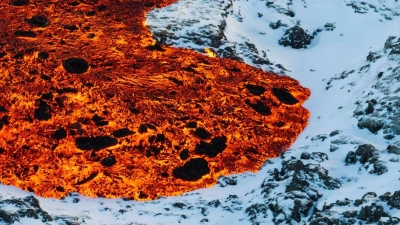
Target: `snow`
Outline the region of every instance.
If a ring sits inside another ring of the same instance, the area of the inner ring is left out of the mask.
[[[323,152],[329,156],[329,160],[312,161],[329,171],[329,176],[338,179],[342,184],[340,188],[331,190],[320,187],[317,191],[323,196],[313,203],[313,207],[321,210],[323,206],[347,198],[351,200],[361,199],[366,192],[375,192],[378,196],[388,192],[398,191],[400,186],[398,161],[400,156],[389,154],[385,151],[387,145],[400,140],[399,135],[390,140],[384,139],[382,130],[375,134],[357,127],[357,120],[353,115],[357,108],[356,101],[368,101],[368,93],[373,90],[375,98],[381,98],[385,95],[372,88],[378,73],[399,64],[395,61],[388,61],[387,55],[373,63],[367,62],[366,57],[370,51],[380,51],[388,37],[398,35],[400,4],[395,1],[374,0],[368,2],[375,7],[362,5],[361,1],[337,0],[284,0],[274,1],[274,7],[266,7],[266,1],[258,0],[182,0],[170,6],[149,13],[147,23],[155,33],[169,26],[174,28],[170,31],[179,37],[198,32],[203,32],[208,29],[216,34],[221,24],[227,24],[223,30],[225,39],[220,48],[235,46],[236,52],[246,63],[298,79],[302,85],[310,89],[312,94],[304,105],[311,113],[308,126],[282,158],[268,160],[259,173],[246,173],[232,176],[237,178],[237,185],[222,187],[218,184],[211,188],[191,192],[181,196],[164,198],[148,202],[126,201],[119,199],[88,198],[78,194],[74,194],[62,200],[38,198],[44,211],[57,216],[76,217],[81,224],[207,224],[205,217],[209,220],[208,224],[253,224],[248,219],[245,210],[250,206],[257,203],[263,204],[267,201],[261,197],[261,184],[283,160],[291,157],[300,158],[301,153]],[[359,163],[345,166],[344,161],[348,152],[356,149],[359,144],[372,144],[380,152],[379,159],[386,163],[388,172],[381,175],[371,174],[372,165],[367,169]],[[310,33],[322,28],[306,49],[294,49],[278,45],[278,40],[284,35],[284,30],[298,24]],[[9,186],[0,185],[0,199],[25,197],[30,194]],[[205,36],[205,45],[188,42],[188,39],[168,40],[164,41],[179,47],[190,48],[200,51],[209,45]],[[280,181],[275,189],[269,194],[269,198],[281,198],[289,181]],[[327,82],[337,75],[353,69],[357,71],[344,79],[333,80],[327,91]],[[273,65],[253,63],[251,56],[258,55],[263,58],[263,52]],[[400,217],[400,211],[383,204],[386,211],[393,217]],[[293,207],[293,201],[283,199],[280,206],[289,212]],[[257,218],[261,224],[271,224],[272,214],[269,210],[264,218]],[[279,20],[288,26],[273,30],[268,24]],[[249,49],[243,47],[247,42],[256,45],[258,53],[249,54]],[[38,220],[23,218],[18,224],[43,224]],[[332,23],[336,28],[332,31],[324,30],[325,23]],[[222,205],[214,208],[207,203],[218,199]],[[356,13],[350,4],[365,7],[359,10],[366,13]],[[283,10],[292,10],[295,14],[294,18],[283,14]],[[15,211],[13,207],[0,205],[0,210]],[[358,72],[361,67],[370,63],[369,71]],[[46,224],[65,224],[60,219]],[[337,135],[330,137],[330,133],[336,130],[342,131]],[[177,202],[185,204],[182,208],[172,206]],[[325,135],[326,140],[314,138],[318,135]],[[282,70],[275,64],[281,64],[287,70]],[[331,146],[336,146],[338,150],[331,152]],[[275,219],[284,219],[282,214]],[[74,199],[80,200],[74,204]]]

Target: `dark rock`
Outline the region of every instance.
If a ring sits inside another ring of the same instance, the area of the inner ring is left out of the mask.
[[[186,149],[185,149],[181,151],[179,155],[181,160],[183,160],[183,161],[187,159],[189,156],[189,151]]]
[[[195,135],[196,136],[203,139],[209,139],[211,137],[211,133],[210,133],[204,128],[197,128],[194,133]]]
[[[272,94],[281,102],[288,105],[293,105],[298,103],[299,102],[287,89],[283,88],[273,88],[272,90]]]
[[[354,206],[358,207],[359,206],[363,204],[363,200],[359,199],[356,199],[354,202]]]
[[[75,139],[75,143],[76,147],[82,150],[99,150],[110,147],[118,144],[118,140],[110,136],[98,136],[96,137],[77,137],[79,138]]]
[[[271,110],[266,104],[261,101],[257,100],[255,104],[250,101],[248,99],[244,102],[254,110],[260,114],[266,116],[271,114]]]
[[[384,202],[388,202],[389,201],[391,197],[391,193],[390,192],[386,192],[386,193],[380,196],[379,197],[380,200]]]
[[[357,155],[354,153],[356,152],[350,151],[349,150],[348,154],[347,154],[345,159],[346,165],[351,164],[355,164],[357,161]]]
[[[250,93],[254,95],[261,95],[267,90],[264,87],[256,85],[248,84],[245,85],[245,86]]]
[[[305,152],[303,152],[300,157],[300,159],[307,160],[311,159],[311,157],[309,153]]]
[[[44,121],[46,121],[52,118],[51,111],[51,107],[44,101],[40,100],[39,103],[39,107],[34,110],[34,117],[39,120]]]
[[[348,218],[353,218],[357,217],[358,212],[356,211],[358,210],[354,210],[350,211],[347,211],[343,212],[343,217]]]
[[[116,164],[117,162],[115,156],[109,156],[105,158],[100,161],[101,165],[105,166],[106,167],[110,167]]]
[[[112,133],[112,134],[115,138],[119,138],[128,136],[134,134],[135,134],[135,132],[130,130],[131,129],[126,128],[122,128],[122,129],[117,130]]]
[[[287,27],[285,26],[287,26],[286,24],[282,24],[281,20],[278,20],[278,21],[274,23],[275,22],[270,22],[269,26],[270,28],[275,30],[283,26]]]
[[[23,37],[36,38],[37,36],[37,34],[35,32],[31,31],[22,30],[18,30],[14,32],[14,35],[18,37]]]
[[[394,143],[389,145],[386,150],[389,152],[387,153],[393,154],[400,155],[400,142],[396,142]]]
[[[377,132],[383,128],[384,124],[382,121],[374,119],[368,118],[363,118],[361,119],[360,119],[357,125],[360,129],[366,128],[372,133],[376,134]]]
[[[202,141],[198,144],[196,145],[195,150],[196,152],[200,154],[204,154],[208,156],[209,157],[214,157],[221,153],[227,148],[226,141],[227,141],[226,137],[214,137],[211,141],[211,143],[209,143]]]
[[[369,103],[368,104],[368,105],[366,109],[365,110],[365,114],[368,115],[373,113],[374,112],[374,108],[373,104]]]
[[[309,183],[305,180],[305,176],[302,176],[302,174],[298,172],[295,172],[291,181],[286,187],[286,192],[295,191],[304,191],[309,187]]]
[[[53,138],[57,140],[60,140],[65,138],[67,137],[67,133],[65,129],[61,127],[55,131],[52,135],[52,139]]]
[[[388,169],[386,165],[385,166],[385,162],[381,161],[377,160],[379,161],[374,162],[373,166],[373,170],[369,172],[372,174],[382,175],[383,174],[389,171],[388,170]]]
[[[25,20],[30,26],[37,27],[41,27],[43,28],[49,26],[50,22],[45,16],[41,16],[38,15],[34,16],[30,18]]]
[[[11,0],[11,5],[16,6],[24,6],[29,4],[31,2],[28,0]]]
[[[299,26],[295,26],[291,28],[287,30],[286,29],[284,36],[279,40],[279,44],[285,46],[289,46],[296,49],[305,48],[310,44],[313,37],[307,33],[304,29]]]
[[[369,52],[368,56],[367,57],[367,61],[372,62],[374,62],[383,56],[376,52]]]
[[[17,213],[10,213],[0,209],[0,222],[3,222],[7,224],[12,224],[19,221],[19,217]]]
[[[336,131],[332,131],[329,135],[331,137],[338,135],[340,132],[339,130],[334,130]]]
[[[304,171],[305,169],[305,167],[302,161],[300,160],[292,160],[283,165],[284,169],[288,171],[296,171],[294,172]]]
[[[207,205],[211,207],[216,208],[221,205],[220,201],[217,199],[218,200],[213,200],[207,203]]]
[[[400,218],[396,217],[393,217],[389,216],[389,219],[385,221],[380,221],[379,220],[378,225],[396,225],[400,224]]]
[[[371,206],[368,206],[362,207],[358,216],[358,219],[365,221],[368,223],[378,222],[379,221],[381,217],[387,217],[388,215],[388,214],[384,212],[384,210],[382,206],[375,203],[372,203]]]
[[[62,65],[65,70],[70,73],[77,74],[86,73],[89,68],[89,64],[84,59],[80,58],[70,58],[62,61]]]
[[[367,201],[368,198],[376,198],[377,196],[378,195],[374,192],[368,192],[362,196],[362,200]]]
[[[297,200],[297,198],[294,202],[294,206],[292,210],[292,219],[299,223],[301,220],[301,211],[300,213],[301,208],[301,204],[300,200]]]
[[[186,204],[178,202],[172,204],[173,207],[182,209],[186,207]]]
[[[360,156],[360,161],[363,165],[364,164],[369,161],[374,160],[375,157],[377,153],[377,151],[373,145],[367,144],[363,144],[358,146],[356,152],[354,153],[358,156]]]
[[[254,204],[250,206],[245,210],[245,211],[249,218],[251,222],[255,222],[259,217],[266,218],[267,216],[267,214],[268,208],[266,204]]]
[[[393,195],[390,198],[387,204],[390,206],[394,207],[395,208],[400,209],[400,191],[395,191]]]
[[[200,158],[193,158],[195,159],[191,159],[182,166],[174,169],[173,172],[174,177],[181,179],[185,181],[195,181],[200,179],[205,175],[211,172],[208,166],[208,162],[204,159]]]
[[[222,187],[230,186],[234,186],[237,185],[237,177],[223,177],[219,178],[217,183]]]

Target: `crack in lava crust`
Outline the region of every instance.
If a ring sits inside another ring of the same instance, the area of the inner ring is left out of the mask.
[[[159,45],[153,39],[144,22],[145,14],[151,9],[171,4],[175,1],[127,1],[77,0],[73,1],[17,0],[8,0],[0,2],[0,122],[0,179],[3,184],[13,185],[41,196],[60,198],[71,192],[78,192],[88,196],[123,197],[138,199],[155,199],[160,196],[177,195],[189,191],[214,185],[220,176],[247,171],[257,171],[268,158],[275,157],[288,148],[307,124],[309,112],[300,105],[309,97],[310,91],[291,78],[266,72],[235,61],[208,57],[192,51]]]

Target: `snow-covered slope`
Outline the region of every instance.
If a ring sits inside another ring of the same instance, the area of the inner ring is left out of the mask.
[[[369,1],[347,0],[281,0],[277,1],[253,0],[182,0],[171,6],[151,12],[147,21],[155,36],[163,43],[197,50],[203,53],[205,47],[212,48],[221,56],[235,59],[297,79],[313,93],[304,106],[311,111],[309,125],[290,149],[279,158],[268,160],[259,173],[248,173],[223,177],[215,187],[196,191],[176,197],[165,198],[148,202],[139,202],[120,199],[90,199],[74,193],[62,200],[46,199],[36,197],[12,187],[0,186],[0,224],[150,224],[351,224],[366,223],[395,224],[400,223],[400,58],[400,16],[400,3],[394,0],[373,0]]]

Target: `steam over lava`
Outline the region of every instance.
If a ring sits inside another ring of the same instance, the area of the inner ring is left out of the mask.
[[[76,191],[88,196],[125,197],[140,199],[154,199],[160,196],[169,196],[213,185],[221,175],[258,170],[265,160],[278,155],[289,147],[306,125],[310,113],[300,105],[309,97],[309,91],[293,79],[269,73],[232,60],[212,58],[187,50],[163,46],[155,41],[144,24],[145,13],[155,7],[164,7],[176,0],[143,1],[137,0],[52,0],[7,0],[0,2],[0,100],[0,181],[4,184],[13,185],[45,197],[63,197],[69,192]]]

